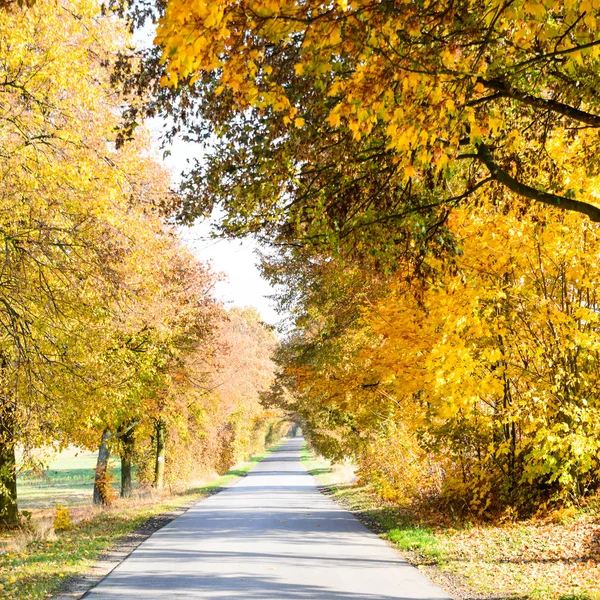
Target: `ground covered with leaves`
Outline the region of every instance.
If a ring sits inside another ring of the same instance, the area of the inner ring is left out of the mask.
[[[600,600],[600,501],[583,507],[566,509],[523,521],[505,520],[501,523],[481,523],[449,518],[445,515],[429,514],[425,516],[381,499],[368,485],[361,485],[353,480],[348,466],[333,465],[304,449],[303,462],[332,498],[353,512],[368,526],[400,549],[408,560],[456,599],[509,599]]]
[[[562,598],[593,599],[600,598],[600,520],[597,509],[574,512],[563,517],[560,513],[550,518],[505,523],[500,525],[480,524],[459,528],[435,528],[435,535],[440,541],[440,548],[443,555],[443,568],[465,577],[467,582],[477,590],[493,594],[500,589],[508,595],[515,595],[530,598]]]

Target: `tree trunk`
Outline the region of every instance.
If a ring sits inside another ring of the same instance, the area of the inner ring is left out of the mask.
[[[9,527],[18,524],[17,488],[16,471],[15,444],[14,434],[15,424],[15,406],[10,400],[5,397],[3,409],[0,415],[0,525],[4,527]]]
[[[110,452],[108,446],[108,440],[112,437],[109,429],[107,428],[103,432],[99,449],[96,470],[93,497],[93,504],[107,504],[107,500],[105,487],[108,483],[108,461],[110,457]]]
[[[125,430],[121,436],[121,450],[120,454],[121,458],[121,497],[128,498],[132,496],[132,464],[134,448],[134,442],[133,425],[127,425]]]
[[[165,453],[166,426],[163,420],[161,419],[156,421],[156,453],[155,476],[154,485],[157,490],[162,490],[164,486]]]

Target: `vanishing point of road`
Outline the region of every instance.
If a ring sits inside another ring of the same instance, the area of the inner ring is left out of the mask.
[[[287,441],[258,464],[234,486],[202,501],[148,538],[105,578],[84,596],[92,600],[138,599],[143,600],[194,599],[283,600],[287,599],[330,600],[448,600],[448,596],[430,582],[415,568],[407,564],[393,548],[366,528],[350,513],[319,492],[313,478],[299,461],[303,438],[296,437]]]

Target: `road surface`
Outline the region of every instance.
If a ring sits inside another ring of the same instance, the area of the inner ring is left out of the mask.
[[[140,599],[146,600],[193,599],[284,600],[289,599],[323,600],[448,600],[448,596],[400,558],[399,554],[365,527],[350,513],[319,492],[313,479],[299,460],[303,439],[295,438],[283,443],[234,486],[202,501],[147,539],[124,561],[84,597],[91,600]]]

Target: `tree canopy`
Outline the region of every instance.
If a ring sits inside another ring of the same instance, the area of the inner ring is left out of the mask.
[[[179,104],[162,104],[191,139],[216,139],[205,161],[189,171],[179,217],[188,221],[217,207],[223,212],[219,231],[226,235],[257,234],[280,250],[266,257],[265,272],[283,286],[281,305],[291,309],[296,322],[279,356],[281,370],[268,402],[299,414],[318,449],[335,458],[353,455],[362,474],[388,496],[409,501],[429,497],[482,514],[509,505],[525,510],[551,499],[585,495],[598,488],[597,405],[597,311],[595,261],[600,210],[597,161],[600,106],[597,99],[600,5],[587,1],[552,2],[535,0],[354,2],[232,1],[193,4],[170,0],[160,9],[157,37],[162,56],[154,74]]]
[[[279,2],[263,3],[223,1],[190,5],[182,0],[170,0],[161,12],[156,43],[162,48],[162,83],[179,102],[163,103],[162,108],[181,118],[180,123],[192,139],[212,133],[220,139],[204,164],[190,171],[180,215],[188,221],[219,205],[225,212],[221,231],[234,235],[251,231],[282,244],[306,242],[364,254],[395,255],[424,247],[445,251],[452,245],[445,234],[448,215],[458,204],[476,203],[480,191],[509,207],[519,206],[524,211],[534,201],[581,213],[598,222],[596,153],[600,120],[596,90],[598,83],[598,8],[589,0],[557,3],[532,0],[473,2]]]

